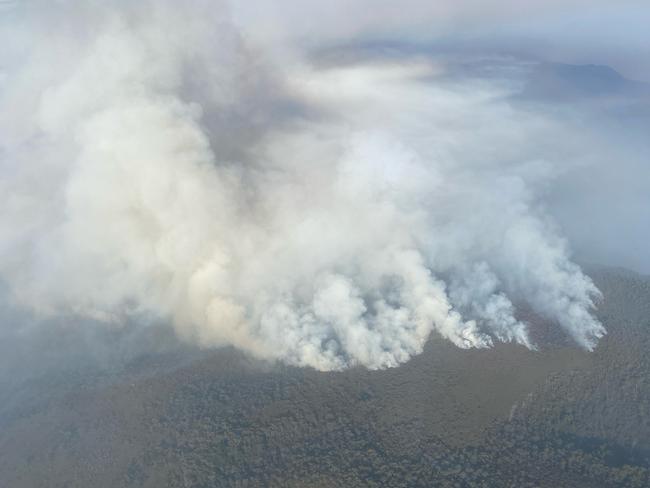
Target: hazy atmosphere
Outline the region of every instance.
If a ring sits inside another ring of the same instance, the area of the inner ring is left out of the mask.
[[[548,333],[581,358],[589,358],[609,334],[608,296],[588,270],[623,268],[642,275],[650,274],[650,7],[645,1],[422,1],[256,0],[237,2],[198,0],[17,0],[0,2],[0,354],[0,387],[61,365],[92,364],[107,369],[145,355],[199,353],[231,347],[267,367],[307,367],[310,371],[381,370],[407,364],[440,338],[460,349],[502,349],[500,343],[515,343],[517,354],[549,354]]]

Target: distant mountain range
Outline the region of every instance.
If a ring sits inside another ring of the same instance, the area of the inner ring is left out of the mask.
[[[522,94],[527,97],[545,99],[578,100],[586,98],[620,96],[633,97],[650,97],[650,84],[626,79],[616,71],[608,66],[596,65],[576,65],[546,62],[535,65],[530,72]]]

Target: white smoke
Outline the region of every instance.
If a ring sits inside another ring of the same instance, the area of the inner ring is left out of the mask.
[[[419,353],[433,330],[460,347],[488,347],[497,339],[533,347],[525,325],[515,317],[514,303],[523,302],[560,324],[580,345],[590,350],[605,331],[591,313],[599,291],[569,258],[568,247],[542,209],[541,198],[547,182],[566,165],[572,150],[555,142],[564,129],[541,116],[517,111],[504,101],[508,87],[445,80],[445,66],[422,60],[317,67],[296,57],[280,66],[257,45],[248,47],[221,6],[198,0],[187,2],[92,3],[69,2],[25,8],[11,39],[23,38],[19,55],[5,56],[0,91],[0,189],[1,277],[9,284],[16,301],[46,314],[72,313],[118,321],[128,315],[147,314],[172,320],[180,337],[208,346],[233,345],[257,356],[328,370],[360,365],[372,368],[394,367]]]

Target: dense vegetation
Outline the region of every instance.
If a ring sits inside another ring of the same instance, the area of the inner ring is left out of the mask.
[[[229,349],[206,354],[189,351],[134,357],[121,366],[57,369],[3,387],[0,408],[0,487],[114,487],[317,486],[568,487],[650,487],[650,358],[650,279],[619,270],[590,270],[606,298],[598,312],[610,332],[593,354],[584,353],[551,337],[539,353],[512,345],[502,345],[488,351],[461,351],[434,337],[423,354],[401,368],[374,372],[358,369],[338,374],[256,363]],[[546,323],[534,323],[540,337],[546,336]]]

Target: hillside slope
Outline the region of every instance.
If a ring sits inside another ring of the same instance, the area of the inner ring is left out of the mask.
[[[592,355],[547,335],[548,324],[534,322],[538,336],[549,339],[538,353],[513,345],[501,345],[491,350],[460,350],[433,336],[424,353],[400,368],[382,371],[352,370],[342,373],[328,373],[257,363],[234,351],[161,353],[133,358],[118,369],[86,368],[64,373],[54,371],[4,389],[0,411],[0,487],[84,487],[345,486],[383,486],[650,487],[650,364],[646,352],[650,346],[650,279],[621,270],[589,270],[606,297],[598,313],[610,332]]]

